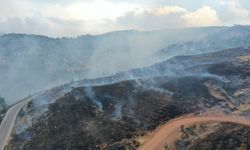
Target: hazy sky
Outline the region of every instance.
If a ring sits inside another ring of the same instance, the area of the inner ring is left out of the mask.
[[[90,33],[91,34],[96,34],[110,31],[128,29],[148,30],[168,28],[202,26],[222,25],[245,24],[250,24],[250,0],[136,0],[55,0],[0,0],[0,33],[7,33],[11,32],[20,33],[24,33],[41,34],[51,36],[73,36]]]

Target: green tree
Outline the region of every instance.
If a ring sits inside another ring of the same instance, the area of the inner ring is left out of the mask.
[[[2,111],[6,108],[6,104],[5,99],[4,97],[0,96],[0,111]]]

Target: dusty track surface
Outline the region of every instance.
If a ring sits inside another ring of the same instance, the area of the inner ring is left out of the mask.
[[[205,123],[210,122],[214,122],[233,123],[238,124],[250,127],[250,119],[244,117],[236,116],[205,116],[203,117],[187,117],[174,119],[170,121],[157,130],[153,133],[152,138],[147,141],[140,147],[139,146],[139,150],[163,150],[165,145],[168,145],[168,148],[173,149],[174,149],[174,144],[175,142],[178,138],[182,124],[186,127],[190,126],[194,124]]]

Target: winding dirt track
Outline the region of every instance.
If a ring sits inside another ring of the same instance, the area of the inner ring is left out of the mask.
[[[147,141],[140,147],[139,146],[139,150],[161,150],[165,148],[163,147],[167,144],[169,148],[173,148],[173,144],[178,138],[180,132],[180,128],[183,124],[186,127],[196,124],[210,122],[216,122],[233,123],[242,125],[250,127],[250,121],[248,118],[237,116],[206,116],[202,117],[190,117],[180,118],[174,119],[168,122],[164,125],[158,130],[154,132],[152,138]]]

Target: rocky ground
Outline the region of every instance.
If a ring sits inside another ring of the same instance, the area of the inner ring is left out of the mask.
[[[36,107],[37,102],[31,102],[26,110],[19,114],[19,126],[26,126],[26,128],[17,132],[13,136],[12,140],[6,149],[35,149],[39,150],[72,149],[136,149],[140,144],[138,138],[171,119],[187,114],[192,113],[198,115],[202,115],[206,113],[220,113],[227,114],[236,113],[240,115],[248,116],[250,112],[248,108],[242,106],[250,103],[250,97],[249,93],[250,85],[250,50],[246,49],[238,53],[232,51],[224,53],[225,57],[228,55],[230,59],[225,59],[211,63],[214,55],[214,59],[218,60],[218,57],[224,54],[222,52],[199,56],[181,57],[174,59],[175,63],[179,58],[181,63],[187,61],[196,65],[189,65],[183,70],[188,70],[189,74],[174,76],[165,76],[143,79],[123,81],[109,85],[77,87],[52,103],[46,105],[46,111],[34,119],[34,115],[39,108]],[[192,149],[196,149],[202,146],[207,149],[220,148],[239,148],[248,146],[248,142],[246,138],[250,130],[245,128],[229,124],[225,124],[215,128],[203,138],[194,143],[191,139],[184,137],[177,143],[180,149],[184,146]],[[200,64],[208,60],[210,63]],[[191,128],[196,131],[196,126]],[[220,147],[222,146],[231,146],[229,147]],[[28,120],[32,117],[32,121]]]
[[[177,149],[196,150],[201,150],[199,149],[208,150],[245,150],[250,149],[250,128],[244,126],[232,124],[226,123],[228,124],[222,123],[224,124],[216,123],[212,123],[208,124],[202,124],[194,125],[194,126],[182,129],[182,138],[177,141],[176,146],[177,144]]]

